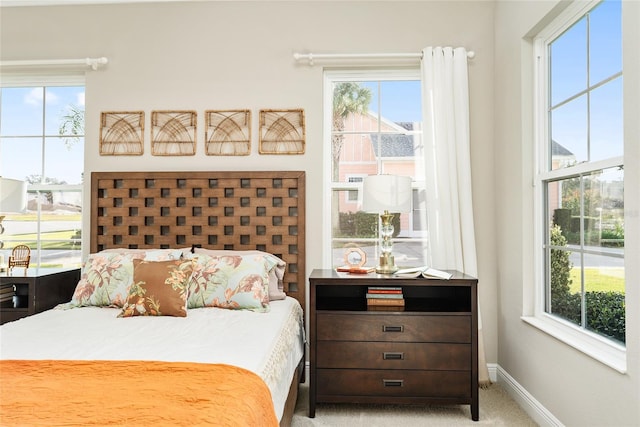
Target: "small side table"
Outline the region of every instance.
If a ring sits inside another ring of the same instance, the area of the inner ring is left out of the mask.
[[[3,303],[0,307],[0,324],[15,320],[50,309],[61,303],[70,301],[80,277],[80,268],[29,268],[25,276],[22,269],[14,269],[11,276],[5,272],[0,273],[0,287],[7,285],[13,285],[15,291],[14,300],[11,304]]]

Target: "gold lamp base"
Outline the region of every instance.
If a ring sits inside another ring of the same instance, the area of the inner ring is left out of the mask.
[[[394,256],[390,253],[385,253],[380,256],[380,264],[376,268],[376,273],[381,274],[392,274],[399,270],[398,269],[394,262]]]

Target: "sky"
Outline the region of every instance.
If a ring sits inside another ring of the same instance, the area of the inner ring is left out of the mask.
[[[378,86],[378,82],[362,82],[361,86],[368,87],[372,93],[372,98],[369,108],[369,112],[380,112],[381,116],[394,122],[422,122],[421,93],[421,84],[419,80],[409,80],[407,81],[382,81]]]
[[[84,87],[46,87],[46,98],[42,88],[3,88],[0,103],[0,136],[20,136],[20,138],[3,139],[0,145],[0,177],[23,180],[28,175],[42,175],[44,166],[44,176],[71,184],[81,184],[84,159],[83,139],[67,148],[63,139],[54,136],[45,138],[44,160],[42,152],[42,131],[46,136],[58,135],[61,118],[68,113],[68,106],[72,105],[84,110]],[[45,112],[44,116],[46,120],[43,124],[43,107]]]
[[[552,139],[574,153],[578,162],[599,160],[623,155],[622,89],[624,79],[620,77],[607,81],[622,70],[622,51],[621,34],[610,31],[611,22],[621,22],[621,5],[619,1],[605,1],[591,12],[588,21],[585,17],[565,32],[551,44],[551,123]],[[603,84],[592,90],[590,99],[582,93],[588,88]],[[587,30],[590,35],[587,46]]]

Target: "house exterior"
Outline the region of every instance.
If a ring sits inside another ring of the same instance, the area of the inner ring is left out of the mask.
[[[378,120],[377,114],[369,112],[365,114],[351,114],[344,120],[344,132],[339,164],[339,181],[357,183],[362,181],[367,175],[385,174],[411,176],[415,180],[423,181],[417,176],[416,163],[416,144],[420,144],[421,135],[410,132],[419,131],[420,123],[395,123],[386,119]],[[419,216],[424,203],[419,196],[422,192],[417,184],[414,189],[413,212],[409,213],[400,213],[401,225],[400,237],[412,237],[425,236],[424,225]],[[360,210],[362,201],[357,191],[349,191],[344,194],[340,201],[340,212],[356,212]]]

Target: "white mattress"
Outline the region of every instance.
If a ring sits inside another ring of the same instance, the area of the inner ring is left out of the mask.
[[[212,308],[190,309],[186,318],[168,317],[148,317],[116,318],[121,309],[87,307],[67,310],[51,310],[0,326],[0,359],[108,360],[136,360],[175,361],[230,364],[250,370],[263,378],[271,392],[277,418],[281,419],[290,384],[297,366],[303,355],[304,339],[302,325],[302,309],[295,299],[288,297],[284,300],[271,302],[271,309],[268,313]]]

